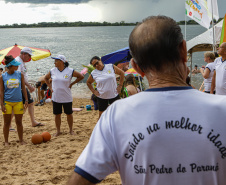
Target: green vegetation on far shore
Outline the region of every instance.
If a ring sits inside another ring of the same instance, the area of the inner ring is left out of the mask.
[[[45,22],[29,24],[20,24],[4,25],[0,25],[0,28],[31,28],[48,27],[78,27],[103,26],[134,26],[138,23],[127,23],[124,21],[112,23],[108,22],[105,21],[101,23],[102,22],[85,22],[79,21],[77,22]],[[186,23],[188,25],[196,25],[199,23],[197,23],[193,20],[188,20]],[[185,25],[185,23],[185,21],[180,21],[176,23],[180,25]],[[223,19],[224,18],[220,18],[218,21],[218,22]]]

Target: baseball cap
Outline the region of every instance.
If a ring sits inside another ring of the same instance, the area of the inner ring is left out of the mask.
[[[21,51],[21,53],[27,53],[32,56],[33,54],[32,55],[32,50],[30,48],[26,47],[24,47]]]
[[[9,63],[5,66],[7,67],[14,66],[18,66],[22,63],[20,62],[19,62],[14,59],[15,60],[13,60]]]
[[[66,57],[63,55],[59,55],[56,57],[50,57],[53,59],[57,59],[63,61],[65,64],[66,60]]]

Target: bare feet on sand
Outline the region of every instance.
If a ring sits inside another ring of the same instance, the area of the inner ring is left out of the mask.
[[[62,134],[62,132],[58,132],[52,135],[56,137]]]
[[[27,143],[23,141],[21,141],[20,144],[22,145],[26,145]]]
[[[10,143],[6,142],[5,141],[4,146],[9,146],[9,144]]]
[[[76,134],[72,131],[70,131],[69,133],[70,135],[74,135]]]

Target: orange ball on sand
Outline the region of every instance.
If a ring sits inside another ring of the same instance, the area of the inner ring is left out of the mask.
[[[37,144],[41,144],[43,142],[43,138],[41,134],[34,134],[31,139],[32,143],[36,145]]]
[[[42,135],[43,139],[43,142],[46,142],[50,140],[51,138],[51,134],[48,132],[43,132]]]

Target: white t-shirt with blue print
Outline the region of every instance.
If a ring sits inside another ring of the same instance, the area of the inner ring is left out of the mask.
[[[166,88],[151,89],[121,100],[114,102],[102,115],[94,129],[89,142],[77,161],[75,171],[91,182],[96,183],[102,180],[108,175],[118,170],[120,174],[123,185],[224,185],[226,181],[226,126],[225,122],[226,118],[226,97],[204,93],[189,87],[170,87]]]

